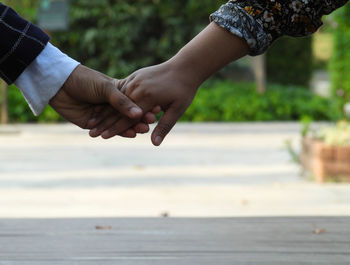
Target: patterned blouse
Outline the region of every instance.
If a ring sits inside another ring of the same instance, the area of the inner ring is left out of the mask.
[[[336,9],[346,4],[349,0],[231,0],[210,16],[211,21],[214,21],[222,27],[228,30],[232,33],[246,40],[250,48],[250,55],[259,55],[266,51],[274,40],[283,35],[287,35],[297,37],[306,36],[315,32],[322,24],[321,20],[322,16],[330,13]]]

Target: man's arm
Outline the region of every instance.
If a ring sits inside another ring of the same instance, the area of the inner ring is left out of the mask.
[[[89,128],[88,120],[93,118],[97,121],[109,113],[120,118],[120,113],[132,119],[142,117],[142,110],[118,90],[117,85],[118,81],[93,70],[83,66],[48,43],[49,37],[41,30],[19,16],[13,9],[0,3],[0,76],[9,84],[14,83],[18,86],[34,113],[38,115],[49,102],[57,112],[69,121],[83,128]],[[148,123],[155,121],[154,114],[148,113],[142,121],[136,127],[125,132],[125,136],[134,137],[137,132],[143,133],[148,131]]]
[[[48,43],[44,49],[14,82],[15,85],[20,89],[30,108],[35,115],[39,115],[47,105],[52,97],[54,97],[74,70],[79,64],[78,62],[63,53],[58,49],[49,43]]]
[[[45,47],[49,40],[49,36],[40,29],[21,17],[11,8],[0,3],[0,77],[5,80],[8,84],[12,84],[20,75],[34,60],[42,51]]]
[[[48,103],[51,98],[55,95],[79,63],[61,52],[49,43],[49,36],[39,28],[24,19],[11,8],[0,3],[0,77],[4,79],[8,84],[14,83],[21,91],[34,114],[39,115]]]

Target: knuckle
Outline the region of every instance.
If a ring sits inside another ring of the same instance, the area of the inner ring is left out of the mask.
[[[115,79],[115,81],[116,85],[119,90],[123,91],[124,88],[127,81],[127,79]]]
[[[84,122],[85,123],[81,126],[83,130],[84,128],[85,130],[88,129],[93,129],[94,124],[93,124],[88,121]]]
[[[142,92],[143,97],[145,98],[152,99],[156,96],[154,91],[152,90],[154,89],[149,89],[149,87],[145,86]]]
[[[128,106],[131,102],[128,98],[117,89],[114,89],[111,94],[110,98],[110,102],[114,105],[116,106],[123,107],[121,108]]]
[[[118,98],[118,102],[117,102],[119,106],[124,107],[128,105],[129,103],[129,102],[126,97],[121,96],[121,97]]]
[[[158,131],[161,136],[166,136],[172,128],[172,126],[170,124],[166,123],[164,124],[159,124],[158,127]]]
[[[118,89],[118,81],[115,79],[107,79],[104,83],[104,85],[105,89],[109,90],[113,92],[114,90]]]
[[[139,82],[134,82],[132,83],[126,87],[125,91],[125,95],[129,97],[131,97],[134,91],[138,89],[137,88],[141,85],[140,84]]]
[[[113,135],[113,136],[117,134],[118,131],[117,128],[113,127],[111,128],[109,128],[108,131],[109,135]]]
[[[80,128],[86,130],[87,129],[91,129],[91,127],[90,125],[89,127],[87,122],[85,123],[84,124],[80,126]]]

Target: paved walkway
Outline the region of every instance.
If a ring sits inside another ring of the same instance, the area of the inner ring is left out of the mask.
[[[292,164],[283,144],[286,139],[292,139],[294,144],[298,147],[300,127],[295,123],[254,123],[244,124],[179,124],[160,148],[152,147],[147,134],[134,139],[115,138],[111,140],[92,139],[83,131],[70,125],[24,125],[0,127],[0,217],[107,217],[130,216],[159,216],[166,213],[172,216],[279,216],[310,215],[350,215],[350,184],[316,184],[300,177],[298,166]]]

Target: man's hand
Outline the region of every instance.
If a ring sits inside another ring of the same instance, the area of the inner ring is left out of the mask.
[[[138,122],[143,114],[142,110],[118,89],[118,80],[109,77],[80,64],[73,72],[58,93],[50,100],[50,104],[62,117],[84,129],[92,129],[107,117],[113,116],[116,122],[126,116],[134,124],[138,124],[133,128],[125,128],[122,132],[124,137],[135,137],[137,133],[145,133],[149,131],[148,124],[155,122],[155,116],[151,113],[147,113],[143,119],[144,122]]]

